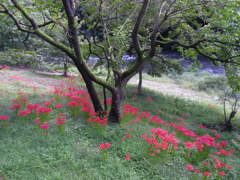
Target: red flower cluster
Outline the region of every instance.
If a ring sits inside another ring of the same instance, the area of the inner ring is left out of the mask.
[[[159,153],[163,150],[168,150],[170,146],[173,146],[175,150],[178,150],[179,148],[179,141],[176,137],[174,133],[170,133],[166,130],[159,128],[155,128],[157,129],[151,129],[150,131],[152,132],[151,137],[148,137],[148,134],[143,134],[141,137],[147,141],[147,142],[150,146],[149,150],[153,156],[155,153]]]
[[[99,124],[101,126],[107,126],[108,120],[107,116],[105,116],[102,118],[98,116],[93,116],[95,117],[91,117],[86,120],[89,122],[91,122]]]
[[[128,104],[125,104],[123,107],[123,111],[124,115],[130,115],[137,116],[138,112],[139,112],[139,108],[134,107]]]
[[[9,116],[3,115],[1,115],[0,118],[0,120],[9,120]]]
[[[27,109],[32,111],[37,109],[40,105],[41,104],[28,104],[27,107]]]
[[[48,130],[49,128],[49,123],[48,122],[44,122],[44,123],[40,125],[40,128],[44,130]]]
[[[20,116],[26,116],[32,113],[32,111],[28,109],[24,110],[20,110],[18,114]]]
[[[17,110],[21,108],[23,106],[21,104],[15,103],[17,104],[12,104],[10,108],[12,110]]]
[[[177,130],[177,131],[181,132],[186,136],[193,137],[197,137],[197,134],[196,133],[181,126],[177,126],[176,124],[172,123],[169,124]]]
[[[53,111],[52,108],[46,107],[40,107],[42,106],[39,107],[38,106],[36,110],[37,114],[44,114],[51,113]]]
[[[56,125],[65,125],[66,117],[68,116],[64,115],[66,114],[60,113],[57,118],[56,121]]]
[[[99,148],[102,150],[106,150],[110,149],[111,145],[111,143],[105,143],[101,144]]]

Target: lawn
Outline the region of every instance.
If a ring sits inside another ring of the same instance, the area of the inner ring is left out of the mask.
[[[9,108],[12,103],[12,99],[17,98],[19,91],[27,93],[28,101],[32,103],[44,103],[55,97],[52,91],[54,87],[61,87],[62,84],[72,82],[72,79],[40,75],[27,71],[17,71],[5,70],[9,74],[0,75],[1,84],[0,85],[0,115],[9,115],[11,124],[5,128],[0,128],[0,179],[13,180],[92,180],[104,180],[108,179],[131,180],[147,179],[152,180],[174,180],[211,179],[231,179],[236,180],[240,179],[240,154],[238,145],[240,144],[238,135],[240,127],[238,121],[234,122],[236,127],[235,132],[220,132],[220,123],[224,117],[218,106],[205,104],[165,95],[152,91],[144,89],[144,95],[137,96],[135,86],[129,86],[127,89],[126,103],[138,108],[141,112],[146,111],[161,118],[167,123],[174,123],[190,129],[200,135],[217,133],[222,135],[219,140],[226,140],[229,144],[228,150],[233,149],[235,152],[231,155],[224,158],[224,162],[233,167],[231,171],[226,171],[227,175],[224,177],[215,175],[214,177],[201,176],[186,169],[186,162],[183,151],[175,151],[160,158],[152,158],[147,156],[144,141],[138,137],[153,128],[164,127],[159,125],[157,126],[150,123],[129,123],[122,126],[110,123],[104,131],[104,133],[98,133],[95,128],[86,123],[83,113],[75,118],[69,115],[72,114],[66,106],[60,112],[68,114],[64,132],[59,132],[59,129],[54,125],[55,115],[52,115],[49,120],[50,128],[46,131],[38,128],[34,122],[35,119],[20,117]],[[101,143],[111,142],[111,148],[105,151],[99,148]],[[77,78],[76,81],[81,88],[83,83]],[[126,158],[129,153],[132,158]],[[206,126],[206,128],[199,128],[199,126]],[[167,126],[166,130],[173,130]],[[65,98],[62,103],[67,103]]]

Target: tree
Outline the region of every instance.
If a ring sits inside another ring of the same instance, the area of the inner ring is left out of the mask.
[[[58,1],[50,0],[46,1],[28,0],[20,0],[22,1],[11,0],[8,2],[0,0],[1,13],[7,15],[15,24],[20,31],[33,34],[67,54],[73,61],[83,78],[94,106],[96,112],[100,113],[103,109],[94,87],[94,83],[98,84],[109,91],[112,96],[112,103],[109,115],[110,119],[114,122],[120,122],[120,106],[124,97],[124,89],[128,81],[147,63],[159,52],[159,47],[163,44],[173,44],[180,47],[179,49],[184,53],[187,52],[192,55],[201,54],[209,57],[214,61],[239,64],[238,53],[233,58],[227,50],[222,57],[215,56],[216,53],[222,54],[220,50],[219,43],[231,45],[237,49],[238,47],[235,40],[223,40],[218,37],[212,38],[213,33],[216,34],[212,27],[205,27],[201,29],[192,28],[189,24],[193,15],[198,16],[202,13],[206,13],[206,18],[212,11],[216,12],[218,8],[227,5],[227,1],[223,0],[219,2],[214,1],[196,0],[176,1],[178,0],[157,0],[153,1],[147,0],[126,1],[114,0],[96,0],[82,1],[66,0]],[[86,64],[86,60],[91,55],[96,55],[107,68],[108,74],[105,80],[96,76]],[[52,37],[50,33],[52,25],[60,27],[68,42],[60,42]],[[132,65],[122,68],[125,63],[122,59],[123,55],[128,53],[133,55],[137,58]],[[161,31],[169,26],[176,27],[167,38],[162,36]],[[84,10],[87,15],[85,17],[79,12],[79,8]],[[234,11],[237,6],[237,2],[232,2],[235,6],[230,6]],[[88,52],[82,51],[88,47]],[[211,51],[207,50],[211,46]],[[99,31],[95,31],[96,27]]]

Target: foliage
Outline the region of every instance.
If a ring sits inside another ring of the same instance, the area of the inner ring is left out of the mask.
[[[199,91],[214,92],[216,94],[223,90],[223,85],[225,80],[226,82],[226,79],[227,78],[219,76],[221,77],[208,77],[203,80],[199,81],[197,85],[198,86],[197,89],[201,90]]]
[[[1,51],[0,54],[0,64],[4,64],[12,66],[19,66],[35,68],[39,65],[38,64],[40,57],[38,56],[37,55],[35,51],[20,50],[16,49],[10,49],[7,51]]]

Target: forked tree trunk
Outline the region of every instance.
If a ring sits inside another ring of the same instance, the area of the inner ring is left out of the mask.
[[[124,90],[126,85],[127,84],[123,82],[119,82],[115,89],[112,93],[112,101],[111,108],[109,114],[109,118],[111,122],[113,122],[120,123],[121,117],[121,106],[122,102],[125,97],[124,94]]]

